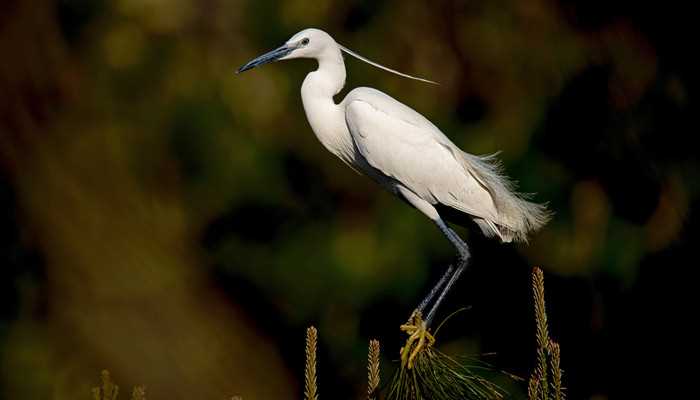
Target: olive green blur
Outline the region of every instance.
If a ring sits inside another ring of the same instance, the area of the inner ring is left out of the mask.
[[[343,45],[390,68],[440,82],[439,87],[403,79],[347,57],[347,88],[369,86],[382,90],[426,116],[464,150],[474,154],[499,153],[508,174],[538,202],[549,202],[555,218],[526,245],[499,244],[470,227],[458,231],[472,247],[473,262],[435,320],[436,324],[459,307],[472,307],[444,324],[438,349],[451,356],[484,357],[487,363],[527,379],[537,357],[529,276],[532,266],[541,266],[547,277],[547,304],[552,334],[561,345],[561,361],[568,398],[604,398],[636,386],[621,371],[647,376],[638,345],[650,345],[661,325],[647,318],[648,305],[684,264],[677,261],[690,252],[688,230],[698,225],[689,210],[698,200],[700,173],[686,130],[691,99],[687,72],[661,26],[648,23],[656,11],[634,3],[635,10],[552,0],[457,1],[89,0],[3,0],[0,6],[0,294],[0,399],[88,399],[104,368],[124,389],[120,398],[129,398],[131,387],[145,385],[149,399],[299,399],[304,393],[304,336],[308,325],[318,327],[318,385],[322,398],[353,399],[366,395],[367,342],[376,337],[381,343],[381,383],[390,382],[404,337],[398,328],[455,255],[452,246],[425,217],[346,167],[321,147],[305,119],[299,91],[304,75],[316,67],[310,59],[273,63],[236,76],[235,69],[307,27],[323,28]],[[497,381],[514,399],[527,397],[527,382]],[[676,325],[666,314],[654,313],[668,332]]]

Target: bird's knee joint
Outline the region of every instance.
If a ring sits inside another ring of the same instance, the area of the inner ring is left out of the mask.
[[[466,248],[462,249],[460,249],[459,253],[460,253],[459,257],[461,262],[464,263],[465,263],[469,260],[470,256],[470,251]]]

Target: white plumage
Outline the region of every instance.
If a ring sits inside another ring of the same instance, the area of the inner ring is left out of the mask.
[[[392,70],[366,59],[338,44],[326,33],[317,29],[306,29],[296,34],[282,46],[254,60],[240,68],[241,72],[271,61],[299,58],[315,58],[319,65],[318,69],[308,74],[302,85],[301,92],[305,112],[313,131],[324,147],[358,172],[367,175],[394,194],[406,201],[434,221],[458,250],[463,262],[447,283],[439,302],[466,264],[469,253],[466,244],[444,222],[436,207],[443,208],[473,218],[485,235],[499,237],[503,242],[527,241],[528,234],[545,224],[549,217],[546,207],[529,201],[523,196],[515,192],[513,184],[502,174],[500,165],[495,156],[475,156],[461,150],[431,122],[414,110],[378,90],[362,87],[350,91],[342,101],[336,104],[333,98],[344,87],[346,74],[342,51],[373,65],[408,78],[431,82]],[[437,303],[429,315],[430,320]]]
[[[512,185],[505,180],[494,157],[477,157],[462,151],[428,120],[415,111],[383,93],[371,88],[357,88],[350,92],[340,105],[345,108],[346,122],[358,152],[369,165],[382,173],[379,182],[395,192],[400,189],[408,190],[432,206],[439,204],[445,205],[470,215],[487,236],[498,236],[504,243],[516,239],[526,241],[528,232],[541,226],[546,220],[546,209],[542,206],[528,202],[512,191]],[[434,215],[431,211],[428,216],[434,219]]]

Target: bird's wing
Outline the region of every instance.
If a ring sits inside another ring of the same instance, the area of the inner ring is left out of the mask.
[[[370,88],[361,88],[351,91],[344,101],[346,122],[358,150],[370,165],[401,184],[431,204],[441,203],[475,216],[494,221],[497,221],[497,211],[489,191],[473,175],[468,172],[454,154],[455,145],[436,127],[420,114],[383,93]]]

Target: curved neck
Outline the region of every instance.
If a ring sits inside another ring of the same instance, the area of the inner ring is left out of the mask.
[[[319,66],[317,70],[308,74],[304,80],[301,90],[302,100],[307,118],[313,131],[321,143],[332,153],[348,164],[352,163],[354,151],[353,143],[346,126],[344,112],[334,101],[333,96],[339,93],[345,83],[346,73],[342,55],[336,46],[328,49],[317,58]]]
[[[345,84],[346,72],[343,57],[339,48],[335,46],[329,46],[322,54],[317,57],[318,65],[318,69],[308,74],[302,85],[302,96],[305,97],[309,96],[331,98],[341,91]]]

